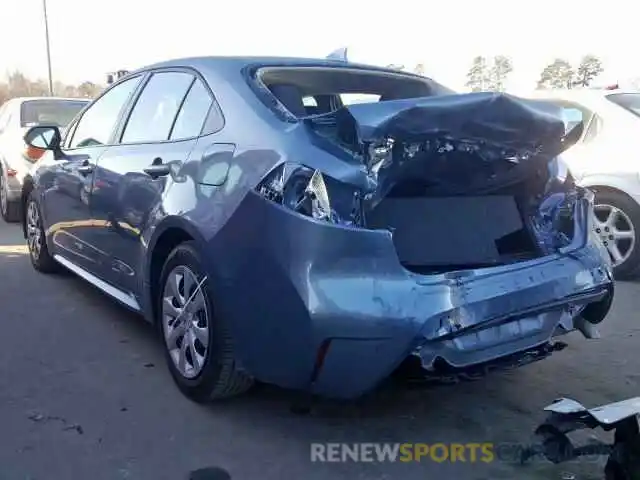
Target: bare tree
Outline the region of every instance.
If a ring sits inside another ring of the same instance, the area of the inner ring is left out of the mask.
[[[508,76],[513,70],[513,65],[510,58],[499,54],[498,56],[494,57],[492,65],[489,71],[489,83],[487,90],[502,92],[505,90],[505,83]]]
[[[601,60],[595,55],[588,54],[582,58],[575,75],[574,84],[585,87],[589,86],[594,79],[604,70]]]
[[[80,84],[77,88],[77,94],[82,97],[93,98],[97,97],[97,96],[105,88],[92,82],[87,81]]]
[[[486,57],[482,56],[476,56],[473,60],[470,68],[467,74],[467,79],[466,86],[475,92],[487,90],[486,89],[489,82],[489,68],[487,62]]]
[[[558,58],[545,67],[541,73],[538,83],[538,88],[541,89],[556,88],[560,89],[567,88],[572,88],[575,74],[570,63],[564,59]]]

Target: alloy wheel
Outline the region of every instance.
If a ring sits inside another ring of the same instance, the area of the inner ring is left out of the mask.
[[[194,378],[202,371],[208,353],[210,318],[206,300],[194,271],[183,265],[174,268],[167,277],[163,291],[162,304],[162,318],[163,330],[167,349],[175,366],[182,376],[189,379]]]
[[[27,234],[27,240],[29,251],[34,259],[38,259],[40,255],[43,240],[42,235],[40,216],[36,202],[30,201],[28,206],[26,218]]]
[[[594,226],[596,234],[598,235],[610,254],[612,261],[614,267],[623,264],[631,255],[635,246],[635,230],[630,218],[624,211],[617,207],[605,204],[599,204],[594,207],[595,219]]]

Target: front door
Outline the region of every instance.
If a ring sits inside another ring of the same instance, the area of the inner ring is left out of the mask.
[[[94,245],[101,250],[110,252],[109,268],[103,272],[108,281],[126,293],[138,295],[143,283],[142,268],[143,248],[141,238],[157,209],[163,209],[163,192],[177,181],[176,175],[187,160],[196,143],[212,101],[201,80],[188,71],[160,71],[153,73],[135,101],[121,132],[119,144],[110,148],[99,160],[95,174],[91,201],[92,215],[102,227],[95,230]]]
[[[113,87],[91,105],[73,125],[64,143],[62,153],[55,163],[54,171],[48,178],[43,179],[46,210],[43,213],[48,227],[47,235],[53,244],[55,253],[95,275],[99,273],[105,260],[105,252],[96,247],[92,242],[93,226],[90,209],[89,200],[97,163],[99,159],[110,147],[120,113],[124,108],[140,80],[140,77],[133,77]]]

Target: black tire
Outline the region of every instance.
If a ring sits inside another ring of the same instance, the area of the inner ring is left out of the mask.
[[[35,244],[30,241],[30,235],[28,223],[27,224],[27,244],[32,265],[38,271],[46,274],[59,272],[62,268],[53,258],[49,252],[43,227],[40,206],[33,191],[27,201],[25,207],[25,222],[29,222],[28,216],[31,208],[35,209],[37,216],[35,228],[39,229],[40,234],[37,238],[40,240],[34,240]],[[37,244],[38,248],[33,247]]]
[[[0,201],[0,214],[5,221],[9,223],[17,223],[20,219],[20,203],[17,201],[9,201],[8,199],[4,201]],[[0,170],[0,194],[6,199],[7,191],[6,182],[5,182],[3,173]]]
[[[182,374],[175,364],[171,356],[164,330],[163,312],[162,308],[163,294],[170,274],[178,267],[186,267],[194,273],[198,283],[204,278],[204,273],[201,260],[193,242],[189,241],[181,244],[172,251],[165,262],[158,284],[156,303],[156,317],[161,336],[168,367],[175,382],[184,395],[196,402],[201,403],[232,397],[246,392],[254,383],[253,378],[243,371],[239,369],[234,356],[234,350],[231,336],[223,321],[215,313],[212,292],[207,279],[202,286],[202,290],[208,314],[208,344],[203,365],[200,371],[195,377],[189,378]]]
[[[609,190],[599,190],[595,189],[595,205],[597,210],[598,205],[609,205],[620,209],[631,221],[635,234],[635,242],[629,257],[620,264],[614,267],[614,275],[617,280],[628,280],[636,278],[640,272],[640,206],[632,199],[623,193]]]

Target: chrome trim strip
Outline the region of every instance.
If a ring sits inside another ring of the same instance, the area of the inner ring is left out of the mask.
[[[54,259],[62,265],[93,285],[130,308],[137,311],[141,310],[140,306],[136,299],[130,294],[128,294],[105,282],[60,255],[54,255]]]

